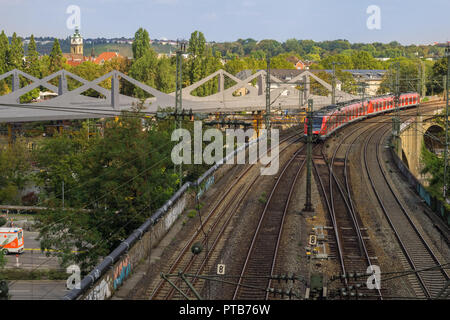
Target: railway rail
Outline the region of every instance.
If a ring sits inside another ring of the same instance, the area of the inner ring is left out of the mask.
[[[271,191],[261,215],[245,259],[238,282],[233,295],[233,300],[245,300],[252,299],[259,300],[268,299],[269,295],[270,279],[263,275],[273,275],[274,268],[276,264],[276,260],[284,223],[296,182],[303,168],[306,161],[306,154],[303,154],[303,160],[301,154],[305,150],[304,146],[297,150],[285,166],[278,177]]]
[[[315,170],[327,207],[333,227],[335,245],[330,246],[333,253],[337,255],[343,275],[359,272],[365,272],[368,267],[374,264],[377,258],[373,249],[368,241],[369,237],[360,216],[355,208],[350,187],[348,173],[348,159],[350,151],[355,142],[361,134],[369,131],[373,126],[356,125],[358,128],[352,131],[343,138],[334,150],[330,161],[326,156],[322,148],[320,154],[316,154],[314,165]],[[367,290],[358,287],[360,283],[354,279],[345,277],[343,281],[347,290],[354,288],[356,289],[356,294],[363,295]],[[356,135],[346,149],[344,158],[336,158],[338,153],[344,146],[346,141],[353,135]],[[382,292],[378,288],[376,292],[378,298],[382,300]],[[324,182],[324,181],[328,181],[328,190]],[[361,128],[365,129],[361,132]]]
[[[416,271],[441,265],[450,261],[441,261],[428,242],[412,218],[410,213],[400,200],[387,177],[386,169],[384,168],[380,154],[383,147],[383,139],[389,130],[389,125],[384,125],[379,128],[370,135],[366,140],[364,146],[364,163],[372,189],[384,214],[390,225],[412,270]],[[435,269],[416,273],[417,280],[420,284],[420,288],[423,293],[418,295],[428,299],[437,298],[449,279],[448,272],[444,269]],[[372,150],[371,154],[376,154],[375,158],[368,158],[368,150]],[[443,294],[450,294],[450,288]],[[378,133],[384,129],[383,134]]]
[[[252,175],[251,170],[255,165],[253,164],[247,166],[239,175],[234,182],[222,194],[205,217],[201,226],[197,229],[172,261],[167,269],[166,273],[180,272],[194,274],[198,277],[208,266],[208,262],[213,261],[217,258],[219,253],[217,248],[224,243],[227,233],[227,228],[235,213],[251,189],[257,181],[260,173]],[[178,291],[165,280],[161,279],[154,287],[146,290],[145,296],[151,299],[191,299],[194,295],[194,291],[183,282],[178,280],[174,283],[180,290]],[[281,140],[280,145],[286,142],[286,146],[280,149],[280,154],[286,149],[299,140],[299,132]],[[201,243],[207,250],[206,256],[193,255],[190,250],[194,243]],[[200,277],[194,278],[191,281],[194,289],[199,293],[204,284],[205,280]]]
[[[374,251],[371,247],[368,236],[360,217],[355,208],[349,178],[348,164],[350,151],[357,141],[362,139],[366,144],[382,128],[387,125],[372,124],[368,126],[363,124],[356,124],[357,128],[342,138],[332,154],[331,159],[327,159],[322,147],[321,152],[316,149],[313,163],[316,176],[329,213],[334,235],[335,243],[330,243],[332,252],[336,254],[343,275],[359,272],[365,272],[368,266],[373,265],[377,259]],[[427,277],[421,276],[429,280],[422,280],[422,287],[426,288],[424,282],[428,281],[433,288],[427,297],[437,296],[448,279],[444,271],[440,271],[443,276],[439,278],[439,270],[430,270]],[[423,249],[421,253],[417,253],[417,260],[421,261],[418,268],[412,267],[417,270],[439,264],[439,260],[434,256],[433,261],[423,258]],[[378,289],[375,294],[361,287],[356,290],[356,294],[366,295],[374,298],[383,299],[384,289]],[[336,156],[345,143],[352,136],[356,136],[349,144],[343,158],[337,158]],[[345,276],[342,281],[346,288],[354,289],[357,283]],[[422,107],[431,108],[436,107],[436,103],[430,103]],[[403,114],[414,114],[414,110],[408,112],[404,111]],[[365,159],[367,162],[367,146],[365,146]],[[411,230],[403,230],[403,233],[408,234]],[[376,155],[379,162],[379,147]],[[432,251],[429,247],[427,251],[433,256]],[[371,137],[366,140],[361,138],[366,137]],[[406,223],[398,222],[400,226]],[[410,261],[414,259],[407,257]],[[406,209],[402,209],[406,214]],[[408,223],[412,223],[411,218]]]
[[[313,168],[331,220],[335,242],[331,244],[332,253],[336,254],[342,273],[347,276],[351,272],[363,272],[377,260],[365,227],[355,207],[349,176],[349,154],[358,141],[363,149],[364,166],[374,194],[396,237],[409,264],[414,271],[449,262],[444,261],[435,254],[399,199],[386,177],[386,172],[380,158],[380,151],[383,147],[382,140],[389,128],[381,134],[378,133],[389,126],[390,120],[386,124],[374,123],[366,127],[363,122],[355,124],[357,128],[341,139],[329,160],[322,147],[316,146],[313,153]],[[306,161],[304,147],[300,147],[283,167],[269,196],[255,231],[233,295],[233,299],[268,299],[269,291],[263,289],[270,287],[271,282],[268,276],[272,275],[276,264],[278,248],[283,230],[283,224],[294,188]],[[198,228],[177,256],[172,261],[166,273],[172,273],[179,270],[183,273],[196,274],[192,281],[195,290],[200,292],[206,281],[199,275],[208,268],[208,263],[217,259],[220,248],[227,236],[227,228],[233,216],[258,178],[254,176],[250,179],[251,166],[247,166],[214,205],[204,219],[202,228]],[[423,297],[431,298],[448,295],[450,291],[442,292],[442,288],[450,278],[444,269],[424,271],[416,274]],[[181,290],[177,291],[165,281],[161,279],[156,286],[148,289],[146,295],[152,299],[184,299],[193,297],[193,290],[180,281],[175,283]],[[190,247],[196,242],[200,242],[209,248],[203,258],[190,253]],[[418,108],[432,109],[441,106],[435,102],[428,102],[412,110],[403,110],[401,115],[413,115]],[[343,282],[347,289],[357,286],[357,282],[344,276]],[[374,298],[382,299],[385,291],[381,289],[371,293]],[[280,142],[289,144],[283,150],[293,143],[294,134]],[[362,288],[358,291],[364,295],[366,289]],[[373,157],[368,157],[369,149]]]

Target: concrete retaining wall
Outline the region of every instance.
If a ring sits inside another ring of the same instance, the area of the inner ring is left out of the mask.
[[[395,163],[398,168],[402,173],[409,183],[435,214],[440,218],[450,227],[450,211],[446,209],[443,203],[435,197],[432,196],[420,182],[409,170],[403,162],[398,156],[395,150],[391,149],[391,153]]]

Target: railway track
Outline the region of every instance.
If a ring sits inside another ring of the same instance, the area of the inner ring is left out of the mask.
[[[355,271],[364,272],[369,265],[374,264],[376,258],[368,240],[368,234],[355,208],[349,181],[348,158],[353,145],[362,135],[357,135],[359,128],[346,136],[339,144],[329,161],[321,150],[315,147],[313,159],[314,169],[330,214],[336,241],[333,251],[339,259],[343,274]],[[296,181],[304,165],[306,156],[300,155],[304,149],[300,148],[284,167],[273,188],[259,221],[248,252],[238,283],[234,292],[233,299],[267,299],[269,294],[264,288],[270,287],[270,280],[260,275],[272,275],[276,261],[278,247],[283,228],[283,222]],[[228,234],[227,227],[233,215],[257,180],[257,176],[249,179],[250,165],[237,178],[236,182],[227,189],[204,219],[203,229],[198,229],[172,262],[166,273],[173,273],[178,270],[198,276],[209,267],[208,263],[215,261]],[[181,281],[176,282],[182,292],[178,292],[165,281],[160,281],[157,285],[147,290],[146,295],[152,299],[188,299],[193,297],[192,290]],[[448,276],[435,270],[430,270],[419,274],[425,297],[436,296]],[[399,233],[393,225],[403,226],[406,222],[392,218],[390,223],[409,261],[420,260],[424,251],[414,245],[412,251],[421,253],[409,254],[403,246],[402,237],[408,242],[412,241],[408,236],[411,230]],[[192,255],[189,250],[194,242],[200,242],[208,246],[207,255],[201,257]],[[196,291],[200,291],[206,282],[201,277],[194,277],[192,282]],[[336,156],[342,152],[345,140],[356,134],[356,138],[352,140],[350,146],[346,149],[344,158]],[[376,131],[365,140],[364,153],[364,160],[367,161],[368,142],[373,140]],[[427,266],[436,265],[436,259],[433,264],[425,263],[416,263],[413,268],[417,270]],[[346,288],[357,285],[352,279],[343,278]],[[383,170],[379,159],[380,137],[376,151],[379,170]],[[378,200],[386,215],[381,198],[377,195]],[[378,290],[376,297],[382,299],[382,291]],[[366,161],[366,169],[370,179],[370,174]],[[292,136],[285,139],[280,143],[287,142]],[[374,192],[377,193],[376,187],[372,185]],[[328,191],[326,187],[325,180],[328,184]],[[366,127],[365,133],[370,130]]]
[[[352,131],[340,140],[329,161],[322,149],[320,154],[317,149],[314,158],[314,169],[318,180],[322,195],[325,200],[333,229],[335,242],[330,244],[331,251],[335,254],[340,266],[342,274],[348,276],[341,279],[348,292],[355,289],[358,284],[362,280],[357,281],[348,277],[349,274],[364,273],[369,265],[376,265],[377,258],[373,249],[370,244],[367,230],[362,223],[360,215],[356,211],[352,197],[352,192],[349,180],[349,171],[348,167],[350,151],[357,141],[379,125],[361,125],[356,124],[358,128]],[[383,295],[387,290],[378,288],[375,292],[362,287],[355,291],[356,295],[366,296],[373,298],[383,299]],[[356,136],[349,144],[345,152],[345,156],[336,157],[340,150],[351,136]],[[414,110],[412,110],[407,112],[414,114]],[[432,102],[429,105],[436,107]],[[430,108],[426,104],[425,108]],[[375,133],[370,134],[372,137]]]
[[[298,178],[306,161],[306,154],[300,155],[305,150],[304,146],[297,150],[288,162],[283,168],[268,198],[265,206],[260,217],[244,262],[238,282],[233,295],[233,300],[259,300],[268,299],[269,294],[270,281],[268,275],[272,276],[276,264],[276,260],[286,214],[288,210],[292,194]]]
[[[371,186],[375,194],[379,204],[395,235],[398,241],[409,266],[414,271],[422,270],[449,262],[449,261],[441,261],[431,247],[426,238],[419,230],[408,211],[401,202],[398,196],[387,178],[387,174],[381,160],[380,153],[383,146],[382,140],[386,135],[389,130],[389,125],[384,125],[379,128],[370,135],[366,140],[364,146],[364,162]],[[449,275],[445,269],[435,269],[415,273],[419,286],[412,284],[419,297],[430,299],[436,298],[440,294],[442,289],[449,279]],[[369,149],[374,157],[368,158]],[[450,287],[444,294],[450,294]],[[378,133],[384,129],[385,130],[382,134]]]
[[[339,142],[332,155],[330,161],[326,156],[322,148],[315,151],[313,164],[316,176],[320,186],[321,192],[327,208],[331,222],[334,241],[329,241],[330,253],[338,259],[342,275],[354,274],[364,272],[377,258],[368,241],[368,237],[367,230],[364,226],[359,215],[355,209],[349,186],[348,171],[348,159],[349,153],[354,143],[358,138],[360,129],[365,127],[359,127],[348,134]],[[365,294],[367,290],[360,286],[361,280],[350,277],[343,277],[342,281],[347,292],[352,292],[360,298]],[[345,141],[356,133],[357,134],[345,152],[345,157],[341,158],[336,157],[339,152],[343,148]],[[382,299],[382,294],[381,290],[377,290],[378,299]],[[365,132],[371,129],[366,127],[364,131]]]
[[[198,276],[209,267],[208,264],[216,260],[225,242],[230,231],[228,226],[235,213],[251,189],[255,184],[260,176],[258,170],[256,173],[250,170],[256,166],[253,164],[247,166],[239,175],[234,183],[230,184],[228,188],[223,192],[203,219],[202,224],[193,234],[180,251],[172,260],[168,266],[165,273],[170,274],[177,272],[194,274]],[[161,278],[154,287],[149,287],[146,291],[145,296],[151,299],[163,300],[178,299],[189,299],[195,297],[193,290],[184,282],[179,279],[173,283],[180,289],[178,291],[165,280]],[[278,152],[281,154],[286,149],[294,143],[298,141],[298,132],[280,141],[280,145],[287,144]],[[200,277],[195,277],[190,279],[192,287],[198,292],[200,292],[206,281]],[[201,243],[205,249],[206,255],[193,255],[190,250],[194,243]]]

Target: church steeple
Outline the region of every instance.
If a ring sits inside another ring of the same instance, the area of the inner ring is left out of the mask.
[[[79,31],[78,27],[75,28],[75,33],[72,35],[71,40],[71,54],[83,55],[83,39]]]

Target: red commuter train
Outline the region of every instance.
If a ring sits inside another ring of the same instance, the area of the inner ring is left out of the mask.
[[[356,121],[375,115],[395,110],[394,95],[387,95],[366,99],[363,105],[362,100],[352,101],[340,106],[336,105],[331,105],[323,108],[313,113],[312,130],[314,136],[324,140],[326,138],[331,134],[344,126]],[[414,106],[420,103],[420,95],[417,93],[405,93],[400,95],[399,102],[399,108],[401,109]],[[304,132],[306,137],[308,127],[306,119],[305,121]]]

